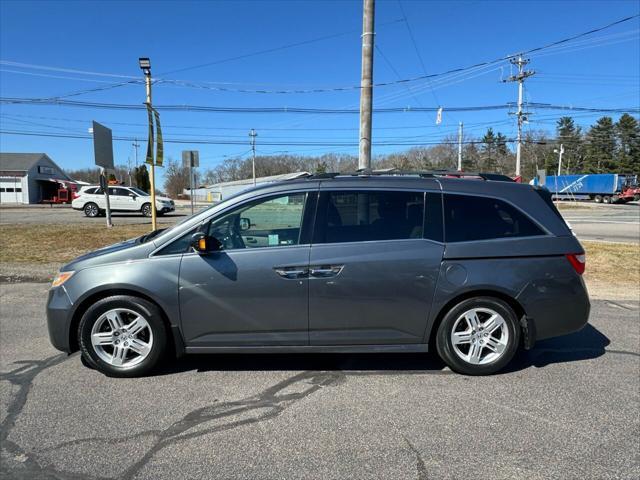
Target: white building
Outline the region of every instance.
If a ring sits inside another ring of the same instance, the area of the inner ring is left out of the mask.
[[[57,196],[58,188],[74,183],[55,162],[43,153],[0,153],[0,204],[11,203],[39,203]]]
[[[200,188],[194,189],[193,193],[195,199],[199,201],[218,202],[226,199],[242,191],[254,187],[253,179],[245,179],[236,181],[224,182],[215,184]],[[296,172],[290,173],[256,178],[256,186],[262,185],[275,182],[294,179],[310,175],[306,172]],[[184,195],[190,195],[190,190],[185,188]]]

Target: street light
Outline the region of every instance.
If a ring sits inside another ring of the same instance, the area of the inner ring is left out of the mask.
[[[150,132],[149,142],[153,142],[151,124],[152,120],[151,111],[152,100],[151,95],[151,80],[150,59],[147,57],[139,57],[139,65],[143,72],[145,77],[146,97],[146,104],[149,112]],[[155,195],[155,160],[153,154],[153,149],[150,143],[148,150],[150,153],[150,165],[149,171],[151,206],[152,228],[153,232],[157,229]]]
[[[139,59],[139,64],[145,75],[150,75],[150,59],[146,57],[142,57],[140,58]]]

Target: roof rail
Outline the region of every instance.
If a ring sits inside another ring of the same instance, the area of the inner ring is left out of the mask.
[[[419,170],[413,171],[390,168],[388,169],[373,170],[371,169],[360,169],[355,172],[342,173],[336,172],[330,172],[311,174],[303,177],[307,179],[332,179],[341,176],[347,177],[350,176],[417,176],[425,178],[444,177],[462,178],[465,177],[477,178],[488,181],[514,182],[513,179],[505,175],[493,173],[465,172],[450,170]]]

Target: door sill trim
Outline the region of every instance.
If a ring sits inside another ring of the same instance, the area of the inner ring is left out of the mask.
[[[388,345],[306,345],[294,346],[290,345],[286,346],[186,346],[185,351],[189,354],[216,353],[246,353],[253,354],[276,353],[423,353],[428,352],[428,344],[390,344]]]

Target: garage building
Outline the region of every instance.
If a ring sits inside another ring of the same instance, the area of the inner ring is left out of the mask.
[[[66,187],[74,183],[55,162],[44,153],[0,153],[0,204],[12,203],[33,204],[49,200],[56,196],[60,187]]]

